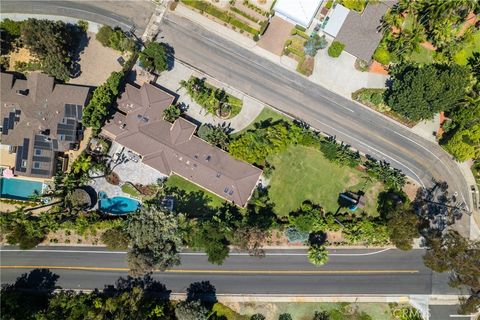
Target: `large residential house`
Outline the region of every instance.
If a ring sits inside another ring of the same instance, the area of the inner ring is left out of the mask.
[[[228,153],[206,142],[195,135],[196,125],[183,118],[178,118],[173,124],[163,119],[163,111],[173,103],[175,97],[151,84],[146,83],[140,88],[127,84],[126,88],[117,101],[117,110],[112,119],[102,128],[102,134],[140,156],[143,163],[166,175],[176,174],[210,191],[223,198],[240,206],[245,206],[258,182],[262,171],[254,166],[231,157]]]
[[[5,73],[0,74],[1,89],[0,100],[0,122],[1,144],[9,146],[9,152],[15,155],[14,173],[18,175],[41,178],[50,178],[55,174],[56,160],[59,154],[74,148],[81,138],[82,132],[81,118],[82,114],[82,109],[86,102],[89,94],[89,87],[60,84],[56,84],[53,78],[45,74],[34,72],[29,75],[27,80],[17,79],[11,74]]]

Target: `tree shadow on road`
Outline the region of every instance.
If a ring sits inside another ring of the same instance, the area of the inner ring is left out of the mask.
[[[56,284],[59,276],[46,269],[35,269],[31,271],[23,274],[16,279],[15,283],[2,286],[1,295],[0,294],[1,301],[0,303],[2,316],[15,315],[15,319],[29,319],[38,311],[47,307],[50,296],[57,287]]]

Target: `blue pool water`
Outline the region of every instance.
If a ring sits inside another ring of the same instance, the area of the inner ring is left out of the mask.
[[[103,212],[114,214],[125,214],[133,212],[139,209],[140,203],[136,200],[124,197],[116,197],[110,198],[102,197],[102,195],[99,195],[100,200],[99,201],[99,210]]]
[[[10,178],[8,179],[4,178],[0,178],[0,197],[5,198],[19,200],[28,200],[30,196],[37,194],[41,194],[43,184],[40,182],[20,179]]]

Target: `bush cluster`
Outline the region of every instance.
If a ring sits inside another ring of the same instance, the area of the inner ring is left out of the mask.
[[[345,47],[346,46],[338,41],[333,41],[329,48],[328,49],[328,55],[335,58],[340,56],[343,51],[343,50]]]

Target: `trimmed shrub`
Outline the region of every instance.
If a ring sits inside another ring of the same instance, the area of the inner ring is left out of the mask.
[[[343,50],[345,47],[345,45],[338,41],[333,41],[329,48],[328,49],[328,55],[335,58],[339,57],[343,51]]]
[[[376,50],[373,56],[374,60],[375,60],[384,65],[388,65],[391,61],[391,58],[390,53],[385,47],[379,46]]]
[[[104,47],[108,47],[110,44],[110,39],[114,31],[110,26],[102,26],[96,35],[96,40],[100,42]]]

